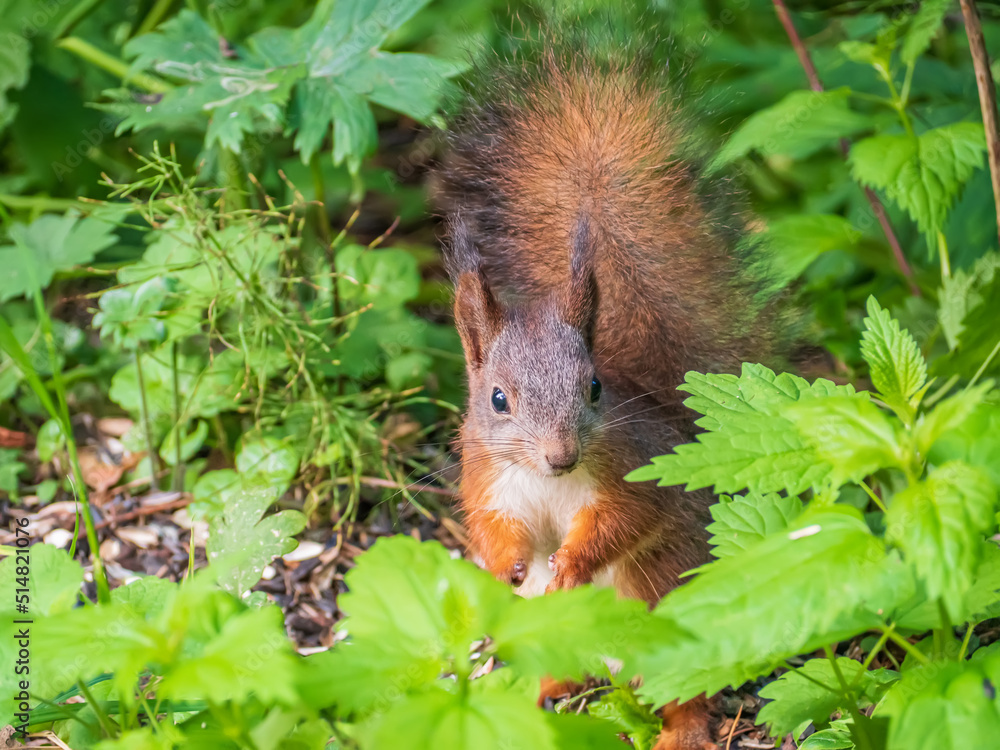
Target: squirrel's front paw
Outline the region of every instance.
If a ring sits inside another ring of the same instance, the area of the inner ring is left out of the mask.
[[[546,593],[562,589],[569,589],[591,582],[591,576],[577,565],[572,557],[565,548],[561,548],[549,557],[549,568],[556,574],[546,587]]]
[[[524,581],[527,575],[527,565],[523,558],[519,558],[513,561],[494,568],[491,571],[497,579],[505,583],[508,583],[516,587],[520,586]]]

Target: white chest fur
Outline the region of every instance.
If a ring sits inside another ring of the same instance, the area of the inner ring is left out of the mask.
[[[533,557],[528,562],[527,578],[517,590],[521,596],[529,597],[542,594],[554,575],[548,565],[548,557],[559,548],[571,527],[573,519],[580,510],[596,501],[595,483],[583,468],[562,476],[544,476],[526,467],[511,465],[500,473],[491,493],[492,497],[489,508],[500,512],[509,518],[522,521],[532,533]]]

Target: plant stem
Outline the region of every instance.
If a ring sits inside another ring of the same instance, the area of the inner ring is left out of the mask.
[[[92,694],[89,690],[85,681],[81,680],[77,682],[80,692],[95,715],[102,730],[112,739],[118,736],[118,731],[99,702],[95,700]]]
[[[923,400],[923,405],[925,408],[929,408],[946,395],[956,383],[960,380],[960,376],[956,375],[953,375],[939,388],[932,394]]]
[[[150,465],[150,487],[154,492],[159,490],[157,475],[158,471],[158,465],[156,447],[154,441],[152,426],[148,406],[144,379],[138,347],[133,354],[137,371],[137,379],[140,395],[141,418],[145,435]]]
[[[174,0],[157,0],[134,33],[133,38],[150,32],[157,26],[164,16],[170,9],[173,4]]]
[[[947,242],[943,232],[938,231],[937,236],[942,278],[950,278],[951,274],[950,259]]]
[[[173,491],[180,492],[183,488],[185,469],[182,457],[181,434],[182,434],[180,393],[179,386],[178,348],[178,341],[173,341],[171,349],[171,359],[174,419],[176,433],[175,446],[175,463],[171,487]]]
[[[77,37],[68,37],[57,41],[56,46],[66,50],[97,67],[104,70],[121,79],[126,83],[133,83],[139,87],[153,93],[165,93],[173,89],[170,84],[154,76],[140,72],[132,73],[128,65],[123,61],[108,54],[88,42]]]
[[[913,279],[913,273],[907,261],[880,199],[869,187],[863,187],[864,194],[889,244],[897,265],[913,295],[919,297],[923,295]],[[813,91],[822,92],[824,88],[810,55],[795,27],[784,0],[772,0],[777,15],[789,38],[809,81],[810,87]],[[840,147],[843,156],[847,158],[849,151],[849,141],[841,138]]]
[[[961,662],[965,659],[968,648],[974,629],[974,624],[970,622],[968,625],[967,629],[962,641],[957,661]]]
[[[834,653],[830,646],[825,646],[824,650],[836,677],[841,686],[848,711],[854,720],[854,726],[856,731],[852,733],[858,741],[859,750],[874,750],[873,744],[864,726],[864,718],[857,706],[857,701],[838,664]]]
[[[858,482],[870,498],[883,513],[887,512],[887,508],[878,496],[873,491],[865,481]]]
[[[95,8],[103,1],[101,0],[81,0],[63,18],[53,31],[53,39],[59,39],[71,32],[73,28]]]
[[[967,385],[966,390],[975,385],[975,384],[996,356],[1000,351],[1000,340],[999,340],[988,356],[977,370],[973,377]]]
[[[889,639],[899,646],[909,655],[913,656],[917,661],[923,665],[928,665],[930,661],[927,656],[901,636],[891,629],[886,627],[883,632],[888,633]]]
[[[960,0],[966,30],[974,66],[989,155],[989,162],[998,228],[998,236],[1000,236],[1000,125],[997,112],[996,93],[978,11],[974,0]]]

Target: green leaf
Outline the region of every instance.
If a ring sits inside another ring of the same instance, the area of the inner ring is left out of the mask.
[[[16,495],[19,484],[18,476],[27,466],[23,463],[17,460],[21,451],[14,449],[4,449],[0,448],[0,490],[8,493],[13,496]]]
[[[798,746],[798,750],[853,750],[855,746],[849,728],[842,726],[818,731],[808,737]]]
[[[950,349],[956,348],[965,329],[964,320],[968,314],[989,299],[985,294],[1000,268],[1000,253],[990,252],[979,258],[970,270],[957,269],[949,276],[942,278],[942,285],[938,295],[939,305],[939,319]]]
[[[886,540],[899,546],[906,560],[926,586],[928,598],[942,600],[952,615],[957,615],[973,582],[973,575],[980,561],[981,547],[969,539],[981,536],[995,527],[997,488],[983,471],[961,461],[953,461],[936,468],[926,479],[913,484],[893,497],[886,516]]]
[[[771,290],[781,289],[797,278],[823,253],[838,250],[849,250],[857,246],[861,233],[852,226],[849,220],[841,216],[808,214],[784,216],[770,223],[767,235],[767,249],[774,259],[768,267],[767,281]]]
[[[8,30],[4,35],[4,43],[0,48],[0,133],[14,120],[19,106],[10,102],[7,97],[9,92],[23,88],[28,81],[31,64],[31,45],[25,37],[18,33]]]
[[[831,714],[839,710],[847,711],[849,700],[862,709],[878,700],[886,682],[898,679],[896,673],[881,674],[864,670],[861,663],[845,657],[837,657],[836,662],[842,676],[853,689],[851,699],[846,699],[830,660],[824,658],[810,659],[803,666],[785,673],[777,680],[766,685],[758,694],[769,701],[757,714],[757,723],[767,723],[770,735],[781,736],[791,733],[796,740],[811,722],[821,727],[829,722]]]
[[[281,491],[264,485],[247,483],[229,497],[221,514],[210,519],[207,549],[210,563],[216,560],[226,568],[219,574],[219,585],[225,590],[242,597],[248,595],[250,588],[258,582],[265,567],[276,557],[292,551],[298,546],[294,536],[304,530],[307,519],[300,511],[286,510],[264,517],[265,511],[280,497]]]
[[[919,9],[914,15],[900,48],[900,58],[903,63],[908,65],[914,63],[921,54],[929,47],[932,40],[941,26],[947,12],[953,4],[953,0],[921,0]]]
[[[965,183],[982,163],[986,145],[982,124],[962,122],[928,131],[916,137],[905,134],[875,136],[858,142],[851,149],[849,160],[855,179],[867,186],[884,190],[888,198],[905,210],[923,232],[932,234],[942,229],[948,212]]]
[[[986,473],[991,479],[994,485],[1000,487],[1000,404],[995,400],[980,404],[960,423],[952,426],[950,430],[936,439],[928,456],[931,463],[940,465],[952,460],[960,460],[975,466]]]
[[[493,640],[496,655],[520,674],[581,679],[587,674],[602,673],[607,658],[625,659],[637,645],[656,637],[670,637],[664,630],[652,634],[645,602],[620,599],[613,589],[588,586],[565,591],[559,591],[540,597],[514,601],[499,617],[497,622],[488,631]],[[567,632],[574,632],[572,640],[565,637]]]
[[[752,492],[742,496],[721,496],[719,502],[710,508],[713,521],[706,529],[713,535],[708,542],[714,546],[710,553],[718,558],[727,557],[753,546],[771,534],[783,531],[802,513],[802,502],[796,497],[783,496],[773,493],[762,495]]]
[[[18,579],[27,579],[30,615],[39,616],[63,612],[71,609],[77,603],[84,575],[80,564],[71,558],[67,552],[48,544],[40,543],[29,546],[27,566],[22,562],[25,557],[12,554],[0,560],[0,589],[2,608],[14,608],[16,589],[24,587]]]
[[[1000,733],[1000,700],[994,687],[1000,684],[1000,649],[995,645],[975,654],[973,660],[962,662],[937,662],[908,670],[888,694],[877,713],[891,717],[887,750],[955,750],[993,746]]]
[[[851,397],[832,397],[824,399],[816,399],[791,405],[785,411],[785,415],[795,427],[807,444],[811,446],[820,461],[831,467],[828,480],[834,489],[847,482],[856,482],[882,468],[901,467],[905,464],[905,454],[897,434],[898,427],[888,416],[870,401]]]
[[[653,707],[640,702],[631,686],[625,685],[614,689],[598,701],[589,704],[587,710],[589,715],[612,723],[621,731],[627,734],[634,746],[640,750],[648,750],[654,747],[663,727],[663,720],[655,714]]]
[[[976,411],[993,388],[992,382],[986,382],[963,390],[939,403],[929,412],[921,416],[915,426],[914,431],[917,447],[921,454],[927,455],[938,441],[963,428],[966,422]]]
[[[966,378],[985,375],[995,376],[1000,373],[1000,332],[996,327],[996,321],[1000,315],[1000,274],[994,274],[990,282],[974,290],[970,297],[968,310],[962,319],[956,343],[951,353],[935,362],[934,372],[944,375],[956,374]],[[982,302],[975,302],[981,296]]]
[[[17,223],[10,227],[9,234],[15,245],[0,246],[0,266],[6,270],[0,279],[0,302],[29,293],[36,288],[47,288],[56,273],[92,261],[98,253],[117,241],[111,224],[92,217],[81,218],[78,214],[70,212],[61,216],[44,214],[28,225]]]
[[[737,129],[712,162],[712,168],[718,168],[756,150],[763,155],[787,154],[795,158],[803,158],[826,146],[835,145],[838,139],[855,135],[872,127],[870,118],[850,110],[848,104],[850,93],[847,88],[821,92],[795,90],[776,104],[752,115]]]
[[[905,569],[886,558],[882,541],[874,537],[855,511],[807,512],[797,520],[792,529],[774,534],[748,549],[700,568],[697,576],[666,596],[653,613],[686,634],[646,645],[628,667],[643,675],[642,697],[660,705],[676,699],[685,700],[704,692],[712,695],[727,685],[737,686],[781,666],[786,659],[877,626],[895,610],[896,602],[912,589]],[[774,612],[781,612],[780,624],[774,621]]]
[[[651,465],[635,470],[626,477],[630,482],[657,479],[661,485],[684,484],[691,490],[713,485],[716,493],[732,493],[747,488],[760,494],[783,490],[790,495],[796,495],[825,481],[832,469],[802,437],[785,414],[793,404],[835,396],[867,402],[868,394],[855,392],[852,386],[838,386],[821,378],[811,385],[802,378],[785,373],[779,375],[760,365],[744,364],[741,376],[687,373],[685,384],[678,388],[693,394],[683,403],[704,416],[696,423],[708,432],[697,435],[697,442],[678,446],[673,454],[653,458]]]
[[[869,366],[871,379],[882,400],[888,405],[907,423],[911,423],[920,400],[918,396],[926,382],[927,370],[925,361],[914,338],[885,310],[881,308],[874,297],[870,296],[867,303],[868,315],[864,320],[865,330],[862,335],[861,352]]]

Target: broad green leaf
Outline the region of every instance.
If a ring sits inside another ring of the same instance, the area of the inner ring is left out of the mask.
[[[831,467],[828,479],[834,489],[847,482],[856,482],[882,468],[901,467],[905,462],[905,453],[899,442],[898,428],[883,411],[870,401],[851,397],[832,397],[825,399],[815,399],[791,405],[784,412],[807,445],[811,446],[819,460]]]
[[[985,748],[993,746],[1000,735],[1000,700],[994,686],[1000,684],[1000,649],[995,645],[976,653],[972,660],[959,663],[933,663],[907,671],[902,679],[889,691],[877,714],[891,717],[887,750],[963,750],[967,748]]]
[[[750,548],[702,567],[697,576],[666,596],[653,613],[687,634],[647,645],[629,665],[645,677],[639,694],[658,705],[677,699],[685,700],[704,692],[712,695],[727,685],[737,686],[783,665],[785,659],[871,628],[893,615],[898,600],[913,590],[906,570],[885,557],[883,542],[874,536],[856,513],[845,511],[805,512],[788,531],[778,532]],[[774,612],[781,612],[780,622],[775,622]]]
[[[779,737],[791,733],[796,740],[810,723],[820,726],[826,725],[835,711],[842,710],[845,714],[848,704],[831,662],[824,658],[809,659],[802,667],[787,672],[761,689],[759,695],[769,701],[757,714],[757,723],[767,723],[770,735]],[[879,673],[864,670],[861,663],[845,657],[837,657],[836,661],[840,672],[847,684],[853,687],[851,702],[862,708],[877,702],[886,683],[899,679],[897,674],[883,670]]]
[[[713,521],[706,529],[713,534],[709,541],[713,546],[712,553],[717,559],[730,556],[759,542],[771,534],[785,530],[802,512],[802,502],[796,497],[783,496],[773,493],[762,495],[752,492],[742,496],[721,496],[719,502],[710,508]]]
[[[635,747],[641,750],[648,750],[654,747],[663,727],[663,720],[654,713],[654,708],[639,701],[633,690],[629,685],[614,688],[599,701],[588,704],[588,714],[612,723],[621,731],[627,734]]]
[[[992,480],[995,486],[1000,487],[1000,405],[994,395],[993,400],[984,402],[974,409],[972,413],[936,440],[928,456],[932,463],[940,465],[952,460],[960,460],[975,466],[986,473]]]
[[[893,497],[886,516],[886,540],[899,546],[906,560],[926,587],[928,598],[941,600],[954,617],[959,612],[966,594],[972,586],[972,577],[980,561],[981,547],[972,541],[996,527],[997,489],[985,472],[961,461],[953,461],[936,468],[926,479],[913,484]]]
[[[12,495],[16,494],[19,483],[18,476],[27,466],[23,463],[17,460],[20,454],[20,450],[14,449],[6,449],[0,448],[0,490],[8,493]]]
[[[835,722],[837,726],[815,732],[808,737],[798,746],[799,750],[853,750],[855,745],[851,736],[850,729],[841,722]]]
[[[932,234],[942,229],[947,214],[966,181],[983,162],[983,154],[986,148],[983,126],[978,123],[962,122],[928,131],[916,137],[907,134],[879,135],[857,142],[850,151],[850,163],[854,177],[864,185],[884,190],[887,196],[907,212],[923,232]]]
[[[168,668],[159,689],[163,696],[179,699],[198,696],[219,704],[229,701],[244,702],[252,695],[265,703],[278,702],[293,706],[298,699],[293,689],[296,667],[291,644],[285,632],[282,611],[276,606],[266,606],[259,609],[249,609],[226,619],[217,635],[196,653],[187,653]]]
[[[678,446],[673,454],[653,458],[651,464],[636,470],[627,476],[628,481],[658,480],[661,485],[684,484],[690,490],[714,485],[715,493],[733,493],[746,488],[761,494],[783,490],[790,495],[797,495],[811,487],[821,485],[833,470],[801,436],[784,413],[795,403],[835,396],[867,402],[867,393],[856,393],[851,386],[838,386],[821,378],[811,385],[804,379],[785,373],[779,375],[760,365],[744,364],[741,376],[689,373],[680,389],[693,395],[684,402],[688,407],[704,415],[696,424],[708,431],[697,436],[697,442]]]
[[[971,378],[977,375],[995,376],[1000,373],[1000,333],[996,326],[996,321],[1000,316],[1000,273],[993,275],[990,282],[981,287],[973,287],[973,293],[969,295],[969,307],[962,320],[957,339],[951,353],[935,362],[935,372],[945,375],[957,374],[965,378]],[[981,302],[976,301],[981,297]]]
[[[848,105],[849,91],[844,88],[825,92],[793,91],[778,103],[751,116],[737,129],[712,162],[712,168],[718,168],[752,151],[756,151],[764,155],[785,154],[798,158],[807,156],[825,146],[836,145],[838,139],[855,135],[872,127],[872,121],[866,116],[851,110]]]
[[[865,330],[862,335],[861,352],[869,366],[871,379],[879,394],[880,398],[908,423],[912,422],[917,405],[915,397],[925,385],[927,373],[926,364],[914,338],[885,310],[881,308],[874,297],[870,296],[867,303],[868,315],[864,320]]]
[[[841,216],[806,214],[784,216],[770,223],[767,235],[767,249],[774,259],[768,267],[767,281],[770,289],[781,289],[800,276],[814,260],[824,253],[836,250],[847,250],[856,247],[862,234],[853,228],[849,220]]]
[[[41,543],[31,545],[27,554],[27,565],[21,564],[25,556],[10,555],[0,560],[0,606],[9,612],[14,608],[16,589],[24,588],[22,579],[26,579],[29,599],[28,606],[29,618],[68,611],[77,603],[84,574],[80,564],[71,558],[67,552],[48,544]]]
[[[15,245],[0,246],[0,266],[6,270],[0,278],[0,302],[29,293],[36,288],[47,288],[56,273],[92,261],[98,253],[116,242],[112,226],[106,222],[90,217],[82,218],[73,211],[60,216],[45,214],[34,220],[30,225],[15,224],[8,230]]]
[[[251,439],[243,439],[240,444],[236,458],[236,469],[247,487],[254,483],[258,483],[275,491],[276,495],[282,494],[298,473],[300,458],[298,451],[288,442],[283,442],[271,436]]]
[[[926,456],[939,440],[948,436],[950,432],[962,430],[966,422],[982,403],[994,386],[987,382],[963,390],[941,401],[929,412],[921,416],[914,429],[918,450]]]
[[[171,581],[151,576],[146,576],[125,585],[119,586],[111,591],[111,602],[119,603],[129,608],[135,613],[149,620],[156,618],[163,610],[178,585]]]
[[[113,740],[103,740],[94,745],[94,750],[172,750],[175,746],[174,742],[148,728],[126,731]]]
[[[953,4],[954,0],[922,0],[918,9],[911,21],[903,40],[900,50],[900,59],[907,65],[914,63],[929,46],[941,25],[948,10]]]
[[[132,288],[119,288],[106,290],[100,297],[100,311],[94,316],[92,325],[100,330],[102,338],[111,338],[117,347],[132,351],[136,350],[142,342],[163,342],[166,338],[166,329],[162,312],[168,297],[173,290],[169,279],[158,277]]]
[[[651,631],[645,602],[620,599],[613,589],[588,586],[566,591],[559,591],[540,597],[516,601],[504,610],[495,625],[488,631],[493,641],[496,655],[520,674],[581,679],[587,674],[600,674],[607,658],[625,659],[637,645],[656,637],[667,638],[671,635],[664,629]],[[564,636],[569,631],[575,636],[569,640]]]

